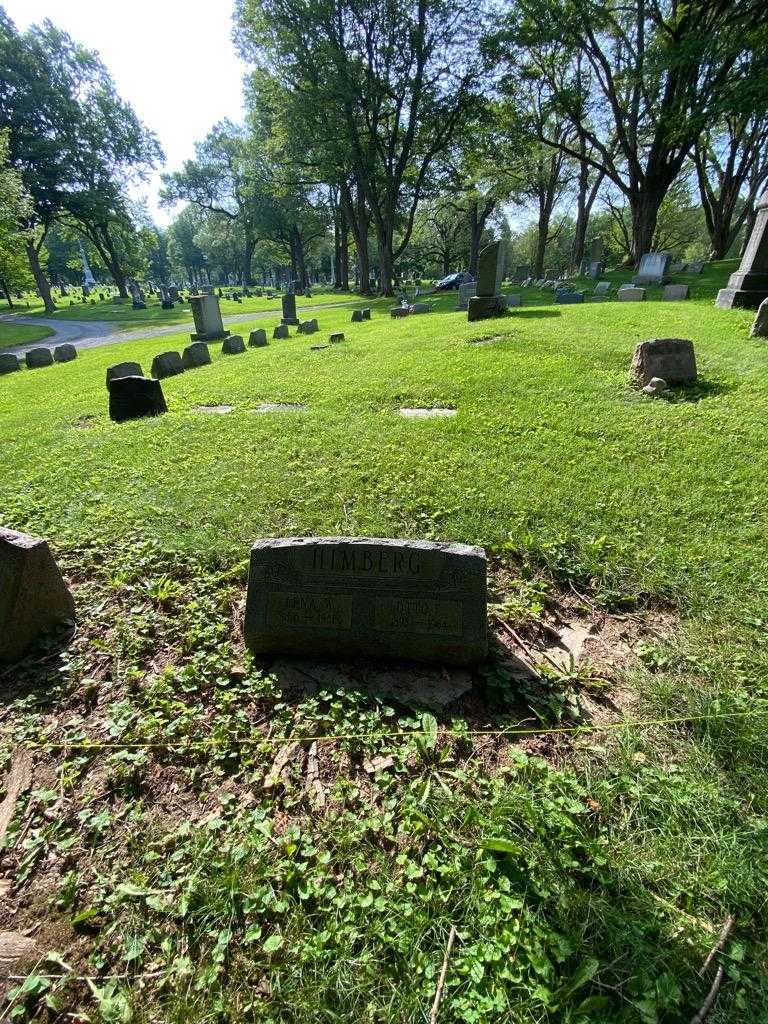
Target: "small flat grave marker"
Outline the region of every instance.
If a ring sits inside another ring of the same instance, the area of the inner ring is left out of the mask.
[[[262,403],[252,411],[258,414],[275,412],[290,411],[303,411],[307,409],[307,405],[300,403]]]
[[[192,407],[195,412],[216,414],[223,415],[233,411],[234,407],[231,405],[221,404],[223,405],[196,405]]]
[[[355,323],[362,322],[363,318],[363,310],[359,309],[353,311],[351,315],[351,322]]]
[[[680,300],[684,300],[689,298],[689,286],[686,284],[669,284],[664,287],[662,296],[663,300],[671,301]]]
[[[232,335],[225,339],[222,344],[222,353],[228,355],[245,353],[246,349],[242,336],[236,335]]]
[[[205,342],[195,342],[183,349],[182,358],[182,363],[185,369],[191,369],[200,367],[211,364],[211,358],[208,346]]]
[[[285,339],[289,337],[288,325],[284,324],[276,326],[273,331],[273,339]]]
[[[646,296],[645,288],[635,287],[621,287],[617,293],[618,300],[623,302],[640,301],[644,301]]]
[[[487,657],[487,564],[484,550],[466,545],[407,540],[338,538],[287,538],[259,541],[252,547],[244,628],[246,642],[256,654],[404,659],[462,665],[477,663]]]
[[[438,407],[432,408],[411,408],[405,407],[399,409],[399,415],[408,418],[426,419],[433,418],[441,418],[454,417],[457,413],[457,409],[443,408]]]
[[[332,345],[333,344],[341,343],[345,341],[345,335],[341,332],[330,334],[329,341]]]

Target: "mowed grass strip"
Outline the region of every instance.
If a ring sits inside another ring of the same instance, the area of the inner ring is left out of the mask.
[[[43,341],[53,335],[54,331],[50,327],[24,324],[16,324],[0,321],[0,349],[15,345]]]

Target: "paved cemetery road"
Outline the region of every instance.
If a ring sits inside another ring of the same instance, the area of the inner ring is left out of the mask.
[[[3,347],[0,351],[20,355],[33,348],[48,347],[65,343],[74,344],[78,349],[93,348],[117,343],[182,333],[194,322],[190,320],[169,326],[132,329],[128,331],[114,331],[115,323],[107,321],[89,321],[57,320],[48,318],[2,314],[0,321],[11,324],[15,323],[49,327],[54,330],[54,335],[36,342]],[[224,325],[280,317],[280,309],[238,314],[223,318]],[[340,302],[310,305],[299,307],[299,312],[319,311],[362,303],[361,299]]]

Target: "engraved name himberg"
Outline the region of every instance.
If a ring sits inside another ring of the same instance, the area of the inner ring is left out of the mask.
[[[319,546],[312,550],[311,566],[302,565],[304,571],[318,573],[348,573],[378,575],[390,577],[401,576],[416,578],[422,574],[422,560],[418,551],[404,551],[391,548],[381,548],[374,550],[357,547],[339,548],[327,546]]]

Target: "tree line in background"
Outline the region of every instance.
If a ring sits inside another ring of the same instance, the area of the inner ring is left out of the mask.
[[[492,235],[504,239],[510,262],[528,265],[533,275],[579,269],[591,238],[600,236],[613,263],[636,266],[643,252],[654,249],[716,259],[735,253],[749,231],[756,201],[768,181],[768,17],[763,0],[518,0],[503,6],[423,0],[237,0],[234,42],[253,69],[246,83],[246,123],[223,120],[196,146],[195,158],[163,177],[162,203],[181,210],[165,231],[153,225],[145,207],[128,195],[164,158],[157,140],[118,94],[102,61],[47,21],[20,34],[0,7],[0,287],[9,301],[17,290],[33,285],[52,311],[51,280],[63,286],[79,279],[82,245],[95,267],[127,297],[130,278],[197,283],[295,280],[301,288],[323,275],[337,288],[391,294],[398,278],[476,269],[479,250]]]

